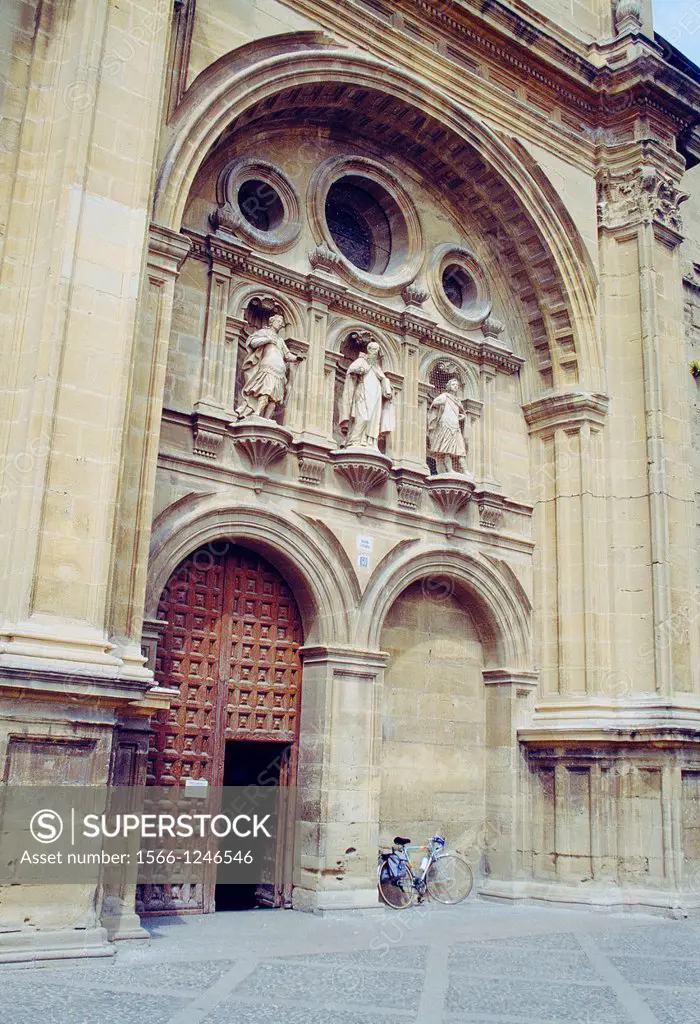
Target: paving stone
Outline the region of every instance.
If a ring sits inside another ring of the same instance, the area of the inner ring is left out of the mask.
[[[687,989],[683,991],[673,991],[642,987],[638,990],[658,1020],[659,1024],[700,1024],[700,991]]]
[[[82,987],[106,989],[113,987],[118,989],[129,988],[168,993],[174,990],[193,990],[193,994],[210,986],[235,965],[235,961],[182,961],[132,965],[113,960],[108,963],[82,964],[69,964],[53,969],[51,976],[59,984],[76,984]],[[26,971],[14,971],[11,975],[16,978],[23,974],[27,980]],[[2,979],[10,975],[2,974]],[[39,978],[46,976],[42,973]]]
[[[553,932],[519,937],[495,937],[476,941],[472,940],[459,944],[460,947],[492,948],[497,946],[504,949],[521,950],[534,950],[581,953],[581,948],[574,934]]]
[[[593,937],[597,947],[603,952],[625,955],[636,955],[648,957],[660,957],[695,956],[700,948],[700,931],[685,922],[669,922],[656,924],[649,927],[635,927],[621,931],[610,932],[606,931],[597,933]]]
[[[311,962],[330,965],[341,964],[346,966],[353,965],[372,970],[392,969],[413,971],[423,969],[426,963],[428,947],[401,947],[387,948],[388,943],[383,940],[375,943],[372,949],[356,950],[346,953],[302,954],[281,958],[282,962]]]
[[[505,949],[501,946],[468,944],[451,948],[448,961],[450,971],[465,977],[482,974],[497,974],[504,977],[519,977],[544,978],[553,981],[587,981],[598,986],[602,980],[580,948],[578,954],[572,952],[559,954],[555,958],[536,949],[510,948]]]
[[[107,998],[105,991],[62,986],[40,982],[33,976],[26,974],[23,980],[8,982],[3,975],[0,991],[0,1024],[98,1024],[150,1024],[167,1024],[173,1015],[187,1005],[188,1000],[171,997],[147,1001],[147,996],[135,993],[112,994]]]
[[[374,1010],[367,1014],[335,1009],[311,1009],[307,1006],[291,1006],[278,1003],[268,1004],[264,1007],[252,1004],[248,1005],[234,1001],[225,1001],[214,1012],[205,1018],[202,1024],[257,1024],[375,1024],[379,1023],[396,1024],[399,1020],[408,1024],[416,1019],[413,1014],[398,1018],[393,1010]]]
[[[445,1006],[446,1014],[457,1015],[466,1011],[472,1014],[497,1015],[535,1021],[539,1024],[560,1024],[565,1021],[569,1024],[631,1024],[631,1020],[619,1003],[613,991],[605,986],[596,987],[569,984],[565,985],[537,984],[523,981],[513,982],[505,978],[472,980],[453,976],[449,985]]]
[[[636,985],[653,984],[663,986],[691,986],[698,987],[700,996],[700,959],[680,959],[649,962],[648,958],[636,957],[610,957],[610,961],[621,974],[630,982]]]
[[[236,995],[246,999],[268,999],[271,993],[286,1000],[305,999],[310,1006],[314,1003],[339,1005],[358,1004],[410,1011],[416,1009],[420,1000],[421,984],[409,982],[403,973],[366,969],[354,963],[326,966],[321,963],[295,964],[279,961],[273,964],[261,964],[236,990]]]

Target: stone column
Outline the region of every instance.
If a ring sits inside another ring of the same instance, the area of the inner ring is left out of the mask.
[[[379,828],[379,786],[380,703],[386,655],[379,652],[317,646],[304,648],[303,694],[299,760],[299,813],[297,825],[294,905],[298,910],[370,907],[377,906],[376,876]]]
[[[19,462],[0,510],[0,556],[11,584],[0,597],[0,669],[75,673],[77,666],[113,677],[130,671],[116,654],[107,629],[110,566],[122,463],[121,456],[129,405],[138,293],[143,269],[170,14],[152,0],[142,4],[127,0],[117,8],[106,0],[77,0],[69,7],[48,1],[39,8],[29,78],[31,109],[23,121],[18,150],[17,183],[31,182],[31,194],[18,187],[9,213],[0,294],[0,319],[6,382],[16,397],[0,427],[0,447]],[[101,61],[95,62],[94,40],[100,40]],[[129,52],[128,68],[117,55]]]
[[[122,475],[113,566],[109,624],[112,637],[120,644],[122,657],[133,672],[144,673],[141,640],[151,526],[166,368],[175,284],[179,270],[189,249],[189,241],[178,233],[153,225],[150,235],[147,270],[141,300],[140,318],[132,370],[129,418],[122,454]]]

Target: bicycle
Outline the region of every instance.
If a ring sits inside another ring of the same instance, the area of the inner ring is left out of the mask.
[[[392,909],[402,909],[424,900],[426,893],[430,898],[447,905],[455,905],[466,899],[473,887],[473,875],[469,865],[460,855],[444,853],[445,839],[434,835],[427,846],[410,846],[411,839],[396,836],[391,850],[381,850],[378,868],[378,889],[382,900]],[[417,874],[407,851],[409,849],[426,851]]]

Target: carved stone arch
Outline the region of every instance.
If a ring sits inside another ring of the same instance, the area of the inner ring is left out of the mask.
[[[419,378],[422,384],[432,385],[432,377],[434,369],[442,363],[454,368],[454,374],[461,382],[464,390],[463,397],[479,401],[479,378],[477,368],[459,357],[446,353],[434,350],[428,350],[422,357],[419,370]]]
[[[257,506],[231,505],[229,496],[221,493],[189,495],[165,509],[155,521],[152,532],[145,614],[146,618],[155,619],[160,595],[174,569],[192,552],[208,544],[226,539],[258,552],[278,569],[293,590],[302,618],[306,644],[348,644],[354,625],[354,611],[359,599],[359,588],[356,580],[329,545],[326,537],[311,524],[289,510],[280,515]]]
[[[499,265],[507,269],[511,288],[517,294],[521,317],[533,356],[527,371],[527,390],[533,395],[551,388],[572,387],[604,392],[604,368],[596,324],[596,279],[591,259],[559,196],[545,184],[543,173],[516,143],[499,135],[417,76],[392,67],[372,57],[337,47],[330,49],[308,39],[282,56],[267,49],[245,47],[222,58],[191,86],[171,122],[158,178],[154,215],[155,222],[178,231],[187,197],[200,165],[215,147],[226,143],[238,129],[264,118],[270,128],[304,120],[314,123],[337,108],[350,106],[362,117],[363,131],[381,139],[392,124],[392,147],[410,162],[421,164],[429,177],[443,185],[456,210],[468,208],[485,238],[492,238]]]
[[[424,580],[426,600],[439,600],[442,593],[463,595],[473,617],[483,645],[486,669],[530,670],[532,666],[531,605],[522,588],[514,588],[511,581],[492,564],[465,552],[434,547],[429,549],[392,552],[378,565],[363,596],[358,615],[358,645],[378,649],[383,624],[387,613],[401,593],[413,583]]]
[[[257,299],[273,307],[279,308],[285,317],[287,334],[292,337],[303,338],[306,330],[305,323],[305,317],[298,303],[286,295],[247,281],[241,281],[233,286],[231,290],[228,309],[229,315],[238,319],[243,319],[246,310],[252,301]]]

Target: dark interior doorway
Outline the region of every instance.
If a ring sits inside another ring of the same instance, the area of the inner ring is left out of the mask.
[[[225,743],[225,752],[223,786],[243,787],[254,785],[279,786],[281,773],[287,770],[291,744],[264,741],[230,740]],[[217,884],[215,890],[215,911],[248,910],[275,906],[275,893],[268,891],[271,887],[256,885],[241,885]]]

